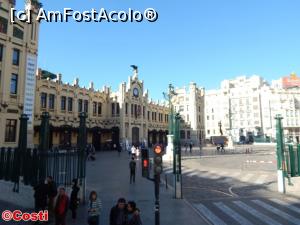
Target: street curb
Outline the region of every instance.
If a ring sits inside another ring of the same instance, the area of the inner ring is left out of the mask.
[[[261,156],[268,155],[273,155],[273,153],[264,153],[250,154],[241,153],[237,154],[230,154],[218,155],[214,155],[198,156],[186,156],[188,157],[182,156],[182,160],[198,159],[207,158],[215,158],[226,157],[230,157],[240,155],[244,155],[249,156],[254,155],[258,156],[257,155]]]
[[[184,203],[188,206],[202,219],[208,224],[206,225],[214,225],[208,221],[194,206],[183,197],[182,199]],[[174,191],[175,190],[173,186],[169,185],[167,186]],[[166,183],[163,179],[162,180],[161,178],[161,183],[165,184],[164,185],[165,187]]]
[[[200,217],[209,225],[214,225],[204,217],[193,205],[184,198],[183,197],[183,201],[192,209],[193,209],[194,212]]]

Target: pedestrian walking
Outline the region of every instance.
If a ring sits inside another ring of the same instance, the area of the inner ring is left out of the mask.
[[[56,201],[55,210],[55,225],[66,225],[66,217],[68,209],[69,203],[69,199],[65,191],[65,188],[63,187],[62,186],[59,190],[59,194]]]
[[[140,217],[140,213],[136,206],[136,203],[133,201],[129,201],[127,206],[128,216],[128,225],[142,225],[141,219]]]
[[[77,179],[73,179],[72,184],[72,190],[70,198],[70,209],[72,212],[72,219],[74,219],[74,221],[77,217],[77,210],[79,205],[79,201],[80,199],[78,198],[78,194],[80,190],[80,188],[78,186],[78,181]]]
[[[128,225],[127,222],[127,217],[126,200],[124,198],[120,198],[117,203],[117,205],[112,208],[110,212],[110,225]]]
[[[135,159],[133,156],[132,159],[129,164],[130,172],[130,184],[135,183],[136,168],[136,164]]]
[[[53,178],[52,176],[48,176],[46,180],[47,187],[48,191],[47,190],[48,200],[48,207],[49,213],[53,213],[54,211],[54,200],[57,195],[57,187],[56,183]]]
[[[125,144],[126,148],[126,149],[128,153],[128,155],[131,155],[131,149],[128,141],[127,139]]]
[[[185,146],[185,152],[187,152],[188,148],[188,143],[186,141]]]
[[[93,190],[90,194],[89,199],[88,217],[88,224],[91,225],[99,225],[100,214],[102,209],[102,205],[100,199],[98,197],[97,193],[94,191]]]
[[[133,156],[135,159],[136,155],[136,148],[133,144],[132,146],[131,151],[132,158]]]
[[[47,206],[47,196],[48,192],[47,185],[44,181],[40,181],[39,184],[34,187],[34,191],[35,207],[35,211],[38,212],[46,210]]]
[[[95,147],[91,144],[89,145],[88,146],[89,151],[88,149],[88,155],[87,160],[90,161],[95,161],[96,159],[96,152]]]
[[[190,142],[189,146],[190,150],[190,153],[192,153],[193,143],[194,142]]]
[[[225,152],[224,146],[223,142],[220,147],[221,147],[221,152]]]
[[[118,150],[118,156],[120,157],[122,149],[121,145],[118,145],[117,152]]]

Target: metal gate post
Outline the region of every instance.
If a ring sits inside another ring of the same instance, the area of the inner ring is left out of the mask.
[[[278,184],[278,191],[281,193],[286,193],[285,185],[284,172],[284,170],[283,172],[285,162],[284,157],[284,149],[283,136],[282,123],[282,119],[281,115],[276,115],[275,120],[276,118],[276,132],[277,150],[277,166]]]

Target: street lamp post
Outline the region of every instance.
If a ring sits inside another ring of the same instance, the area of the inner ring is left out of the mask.
[[[276,131],[277,149],[277,166],[278,184],[278,190],[280,193],[284,193],[286,192],[285,185],[284,170],[285,166],[284,151],[283,132],[282,131],[282,121],[283,117],[280,115],[276,115],[275,120],[276,118]]]
[[[222,123],[220,120],[218,123],[220,134],[222,136],[223,136]]]
[[[174,107],[172,101],[173,97],[177,95],[172,84],[170,84],[169,87],[169,92],[168,94],[164,94],[166,100],[168,100],[169,104],[169,136],[168,145],[172,146],[171,152],[172,150],[173,152],[173,170],[174,178],[175,194],[175,198],[177,199],[181,199],[182,197],[182,190],[181,169],[181,154],[180,133],[180,124],[181,118],[178,112],[175,116]],[[167,154],[168,152],[171,149],[167,149]]]
[[[182,183],[181,164],[181,153],[180,134],[180,125],[181,117],[179,113],[178,112],[175,116],[175,121],[174,132],[175,130],[174,137],[174,145],[175,147],[174,152],[175,158],[174,162],[175,166],[175,180],[174,178],[175,184],[175,198],[178,199],[182,199]]]
[[[45,179],[46,177],[47,160],[46,159],[47,153],[49,149],[49,134],[50,126],[49,122],[50,116],[48,112],[43,112],[41,118],[40,137],[40,142],[39,149],[40,159],[39,166],[40,170],[39,177],[39,182]]]
[[[169,103],[169,111],[170,109],[169,118],[169,135],[174,135],[174,107],[172,103],[172,97],[176,95],[175,90],[174,92],[174,88],[171,83],[170,85],[169,83],[169,89],[168,98],[167,96]]]
[[[86,120],[87,116],[85,112],[81,112],[79,115],[80,122],[79,123],[78,145],[79,150],[78,155],[79,153],[78,173],[79,179],[80,177],[80,182],[83,188],[82,189],[82,198],[84,203],[85,203],[86,191],[86,178],[85,180],[86,172],[86,166],[85,151],[87,144],[87,133]]]
[[[15,155],[13,169],[13,177],[14,185],[13,192],[19,192],[19,178],[21,174],[21,168],[23,168],[23,164],[25,163],[27,163],[23,161],[27,148],[27,129],[28,117],[26,114],[22,114],[20,118],[19,117],[20,123],[18,147],[18,148],[15,149]]]

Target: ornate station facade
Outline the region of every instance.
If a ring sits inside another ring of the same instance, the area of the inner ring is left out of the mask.
[[[33,22],[29,24],[15,19],[15,23],[11,23],[11,8],[15,7],[15,0],[0,0],[0,126],[0,147],[17,147],[18,145],[21,114],[26,114],[28,118],[27,141],[28,147],[38,146],[40,134],[41,116],[43,112],[50,112],[50,142],[51,146],[71,147],[77,144],[79,121],[78,116],[80,112],[87,112],[88,143],[94,145],[97,150],[111,149],[115,146],[127,147],[133,144],[142,144],[147,146],[159,143],[166,143],[167,137],[169,107],[163,103],[155,102],[150,99],[148,91],[145,89],[144,82],[139,79],[137,66],[133,66],[133,75],[129,77],[128,82],[121,83],[118,90],[114,92],[110,87],[105,87],[101,90],[96,90],[92,82],[88,88],[79,86],[79,79],[75,80],[73,84],[64,83],[61,76],[37,68],[39,31],[40,23],[35,20],[38,10],[42,5],[36,0],[26,0],[25,5],[25,10],[32,10]],[[202,127],[196,123],[201,112],[196,111],[196,106],[202,110],[202,103],[195,103],[198,99],[196,95],[202,96],[202,91],[192,85],[189,93],[178,90],[179,96],[174,103],[178,109],[185,108],[183,118],[186,122],[181,132],[181,137],[183,144],[192,140],[196,144],[202,140]]]
[[[40,5],[39,1],[27,0],[25,4],[25,10],[32,10],[33,23],[25,23],[15,18],[15,22],[11,23],[11,11],[10,9],[15,7],[15,0],[1,0],[0,3],[0,131],[0,147],[16,147],[18,143],[20,122],[19,119],[22,113],[27,114],[29,118],[28,125],[28,146],[32,145],[33,129],[33,114],[35,83],[35,75],[37,66],[39,31],[40,23],[35,20]]]
[[[144,82],[139,79],[138,74],[138,69],[134,67],[133,75],[129,77],[128,83],[124,82],[119,85],[119,90],[114,93],[110,87],[104,87],[101,91],[95,90],[92,82],[88,88],[79,87],[79,79],[76,79],[73,84],[67,84],[62,82],[62,78],[61,74],[55,75],[43,70],[39,69],[37,73],[36,82],[34,124],[34,144],[38,146],[39,140],[39,130],[41,122],[41,114],[48,111],[50,115],[50,145],[54,147],[56,146],[65,148],[69,147],[76,146],[77,142],[79,122],[78,114],[81,112],[87,112],[88,143],[93,144],[96,150],[101,150],[112,149],[118,146],[127,147],[133,144],[141,144],[146,146],[150,146],[157,143],[161,143],[165,144],[167,140],[168,118],[169,109],[166,105],[150,100],[148,90],[145,89]]]

